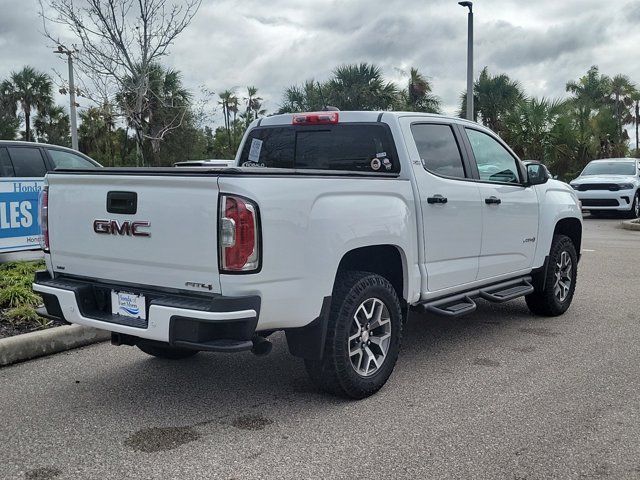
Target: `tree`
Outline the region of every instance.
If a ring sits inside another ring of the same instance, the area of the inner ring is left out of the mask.
[[[504,127],[504,138],[509,144],[522,158],[539,160],[545,162],[548,158],[553,157],[552,150],[557,147],[554,129],[560,117],[565,114],[566,106],[564,102],[559,100],[549,100],[545,98],[530,98],[519,101],[512,110],[506,112],[503,117]]]
[[[29,66],[25,66],[21,71],[11,73],[10,78],[4,81],[0,85],[0,94],[12,108],[14,115],[19,108],[24,116],[25,128],[25,132],[24,137],[27,142],[33,140],[31,128],[31,115],[34,110],[40,113],[44,112],[52,103],[52,82],[50,78],[47,74],[40,72]]]
[[[623,135],[623,125],[629,118],[629,108],[632,102],[629,97],[635,90],[635,85],[631,82],[627,76],[619,74],[612,78],[610,86],[614,104],[614,113],[616,118],[618,139],[622,139]]]
[[[237,107],[237,98],[234,90],[225,90],[219,94],[220,99],[219,104],[221,105],[224,122],[224,126],[226,133],[228,141],[228,146],[231,150],[232,146],[232,127],[233,123],[232,118],[232,114],[235,104]]]
[[[244,113],[245,127],[248,127],[251,122],[256,119],[266,114],[266,110],[262,108],[262,103],[263,99],[257,95],[258,89],[253,86],[247,86],[247,95],[244,99],[245,103],[245,111]]]
[[[636,146],[635,148],[636,156],[640,157],[640,140],[639,136],[640,114],[640,90],[634,89],[634,91],[630,94],[629,98],[633,104],[633,113],[632,121],[635,127],[635,142]]]
[[[501,74],[494,76],[490,75],[486,66],[480,73],[479,79],[474,82],[474,121],[480,118],[483,124],[498,133],[503,133],[502,119],[510,111],[525,97],[519,82],[512,80],[505,74]],[[463,118],[466,114],[466,91],[460,95],[461,100],[460,115]]]
[[[40,13],[45,23],[45,35],[58,45],[60,40],[47,29],[47,21],[63,25],[75,36],[80,52],[76,60],[77,67],[96,87],[101,86],[106,101],[110,90],[113,95],[118,94],[127,101],[120,104],[135,131],[138,150],[142,156],[144,140],[153,138],[153,133],[148,130],[149,123],[145,121],[145,114],[149,108],[147,104],[153,96],[150,92],[150,76],[156,64],[167,54],[170,46],[188,25],[198,10],[201,0],[184,0],[174,3],[169,0],[87,0],[80,5],[74,0],[41,0]],[[171,128],[178,128],[181,121],[174,121]],[[41,1],[46,1],[49,9],[45,9]],[[53,11],[53,17],[46,17],[49,11]]]
[[[92,107],[80,113],[80,118],[81,122],[78,130],[79,142],[79,149],[105,166],[114,166],[117,164],[127,164],[125,158],[128,151],[126,133],[123,129],[117,129],[124,133],[124,136],[115,129],[116,119],[114,108],[111,104],[106,103],[95,107]],[[120,157],[120,161],[117,161],[117,157]]]
[[[572,95],[569,105],[571,109],[570,114],[575,122],[576,146],[576,160],[578,169],[594,158],[608,156],[611,135],[616,135],[615,120],[612,128],[606,128],[607,117],[612,118],[612,113],[609,107],[609,97],[611,90],[611,79],[607,76],[600,73],[597,66],[592,66],[583,77],[576,81],[569,81],[566,86],[566,90]],[[609,122],[608,127],[613,125]]]
[[[377,66],[366,63],[344,65],[336,68],[333,72],[333,77],[327,82],[326,97],[329,105],[334,106],[342,110],[391,110],[397,103],[399,91],[393,83],[384,81],[381,69]]]
[[[0,92],[0,139],[14,140],[17,136],[20,124],[20,119],[16,114],[15,107],[10,100],[7,98]]]
[[[410,111],[433,113],[440,113],[440,109],[441,103],[439,98],[432,93],[432,86],[428,79],[421,74],[418,69],[411,67],[406,91],[401,92],[401,108]]]
[[[70,146],[70,119],[62,107],[54,105],[49,105],[41,112],[37,116],[34,121],[34,125],[38,140],[40,142],[64,146]]]
[[[323,109],[326,105],[323,93],[324,86],[312,79],[306,81],[300,86],[293,85],[285,89],[283,97],[283,101],[278,113],[290,113],[299,112],[318,111]]]

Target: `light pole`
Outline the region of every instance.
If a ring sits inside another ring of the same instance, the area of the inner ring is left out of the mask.
[[[474,77],[473,68],[473,1],[462,1],[458,4],[469,9],[468,16],[468,36],[467,59],[467,119],[472,121],[474,120],[473,83],[473,75]]]
[[[73,54],[76,53],[76,49],[71,50],[59,44],[54,53],[59,54],[66,54],[68,58],[68,65],[70,105],[70,117],[71,131],[72,147],[74,150],[78,150],[77,119],[76,116],[76,95],[73,72]]]

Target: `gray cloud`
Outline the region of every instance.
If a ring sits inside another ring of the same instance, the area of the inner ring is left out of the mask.
[[[400,74],[415,65],[433,80],[435,93],[442,98],[449,114],[457,111],[458,97],[465,85],[466,53],[466,12],[454,1],[363,0],[302,2],[298,0],[205,0],[194,22],[177,40],[165,62],[182,72],[185,84],[197,93],[201,84],[217,92],[227,88],[257,85],[270,111],[277,109],[283,88],[310,78],[325,79],[337,65],[352,62],[372,62],[380,65],[389,79],[404,83],[407,79]],[[640,65],[633,60],[640,36],[637,27],[640,16],[640,4],[626,0],[542,0],[522,4],[511,0],[484,0],[475,2],[476,36],[476,73],[486,64],[492,72],[505,72],[522,83],[530,95],[563,96],[566,82],[583,74],[593,64],[598,64],[606,74],[624,73],[640,82]],[[36,0],[0,0],[0,78],[28,63],[50,73],[52,66],[62,71],[65,65],[51,53],[42,35]]]

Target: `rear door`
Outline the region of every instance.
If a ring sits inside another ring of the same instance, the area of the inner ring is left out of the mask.
[[[434,123],[423,118],[401,118],[403,129],[420,196],[424,234],[424,253],[428,293],[463,285],[475,281],[478,270],[478,259],[481,249],[482,226],[480,197],[478,185],[471,177],[470,167],[464,157],[459,132],[449,123]]]
[[[52,264],[55,271],[62,274],[83,276],[123,285],[130,284],[199,291],[203,293],[220,292],[217,239],[218,177],[210,175],[181,175],[176,168],[176,174],[132,174],[50,173],[47,178],[49,185],[49,234]],[[136,222],[139,235],[132,234]]]
[[[498,138],[483,131],[469,127],[464,127],[470,156],[475,162],[473,166],[479,179],[478,184],[481,200],[483,226],[482,231],[482,248],[479,259],[478,280],[514,273],[520,273],[531,268],[537,240],[538,222],[538,200],[535,188],[524,186],[524,178],[517,159]]]

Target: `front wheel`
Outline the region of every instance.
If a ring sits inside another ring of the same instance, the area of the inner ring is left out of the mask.
[[[557,316],[563,314],[570,306],[575,290],[577,275],[577,255],[574,244],[569,237],[562,235],[555,235],[552,242],[545,279],[536,286],[534,293],[527,295],[525,299],[528,307],[532,313],[547,316]]]
[[[394,288],[383,276],[367,272],[346,272],[337,279],[333,294],[324,352],[322,360],[305,360],[305,367],[312,381],[323,390],[339,395],[359,399],[367,397],[378,391],[386,382],[393,370],[398,357],[403,326],[401,306]]]
[[[197,354],[199,350],[195,350],[173,347],[166,343],[149,340],[140,340],[136,345],[140,350],[149,355],[165,359],[177,360],[191,357]]]

